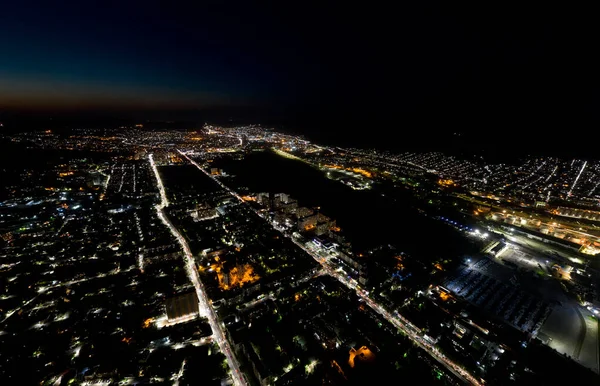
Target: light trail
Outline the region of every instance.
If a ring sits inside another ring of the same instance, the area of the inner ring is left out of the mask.
[[[588,194],[589,197],[593,196],[594,191],[597,189],[600,184],[600,181],[598,181],[590,191]]]
[[[157,209],[160,205],[160,210],[161,210],[165,207],[169,207],[169,202],[167,198],[165,189],[159,174],[155,163],[153,158],[153,154],[149,154],[149,160],[152,168],[157,180],[161,202],[157,205]]]
[[[120,185],[118,190],[119,194],[122,190],[124,183],[124,179],[126,172],[125,166],[126,165],[122,164],[121,169],[121,178]]]
[[[67,217],[61,226],[58,230],[55,235],[57,237],[59,236],[63,229],[66,225],[71,219],[71,217]]]
[[[587,161],[585,161],[577,176],[572,185],[571,188],[567,194],[567,197],[571,197],[572,195],[573,190],[575,187],[581,175],[587,164]]]
[[[101,174],[107,177],[104,183],[103,188],[104,191],[100,196],[99,200],[102,201],[106,195],[108,191],[109,182],[112,174],[114,170],[114,164],[113,164],[108,175],[100,171],[100,175]]]
[[[138,247],[139,254],[138,255],[138,266],[141,273],[144,273],[144,256],[142,252],[142,248],[141,246],[144,239],[142,230],[140,225],[140,221],[139,217],[137,213],[134,213],[134,216],[139,239],[140,241],[140,247]]]
[[[389,322],[409,337],[415,344],[423,349],[460,379],[478,386],[482,383],[460,366],[449,359],[443,354],[432,344],[423,338],[419,329],[396,311],[392,314],[386,310],[379,304],[370,298],[367,292],[360,288],[360,286],[354,279],[345,276],[336,271],[336,269],[329,264],[325,258],[319,256],[298,241],[275,226],[271,222],[266,221],[275,229],[316,260],[325,270],[329,275],[335,278],[347,287],[355,291],[360,298],[375,311],[382,316]],[[235,192],[202,168],[193,160],[180,150],[178,152],[207,176],[249,208],[260,217],[265,219],[258,211],[251,207]]]
[[[222,353],[226,356],[228,364],[231,370],[232,377],[234,384],[239,386],[248,385],[242,374],[237,361],[232,352],[222,327],[219,323],[214,310],[205,291],[202,283],[199,278],[193,255],[186,240],[177,229],[170,221],[164,213],[163,209],[169,205],[166,195],[164,187],[153,158],[153,154],[149,154],[149,159],[156,178],[159,189],[161,200],[155,207],[159,218],[169,229],[178,241],[184,253],[185,268],[189,278],[195,288],[199,303],[199,307],[201,315],[206,316],[210,325],[214,335],[214,339],[217,343]]]
[[[112,175],[114,171],[114,163],[111,167],[110,172],[107,176],[107,178],[104,184],[104,188],[105,192],[107,191],[109,182]]]
[[[550,178],[554,175],[558,168],[558,165],[556,165],[552,172],[548,176],[545,180],[544,183],[548,182]]]
[[[144,273],[144,255],[141,253],[139,253],[138,256],[138,267],[141,273]]]
[[[134,175],[133,182],[133,192],[135,195],[136,191],[136,183],[137,177],[136,170],[136,166],[134,163],[133,168],[133,177]]]
[[[295,160],[301,161],[312,165],[311,163],[305,160],[304,159],[289,153],[275,147],[271,147],[272,150],[277,154],[285,158]]]
[[[229,193],[238,199],[240,202],[245,203],[245,202],[240,195],[239,195],[234,191],[222,183],[222,182],[215,178],[201,167],[192,159],[180,150],[177,151],[198,169],[214,181],[221,187],[227,191]]]
[[[5,317],[1,322],[0,320],[0,324],[3,323],[13,315],[24,308],[40,296],[40,294],[39,294],[27,301],[21,306],[15,309],[8,312],[7,313]]]
[[[533,177],[546,163],[546,161],[545,161],[540,165],[527,177],[526,177],[520,181],[523,181],[528,178]],[[525,189],[532,185],[543,178],[543,176],[539,176],[538,178],[533,181],[531,181],[523,186],[522,189]]]
[[[185,358],[182,362],[180,369],[178,373],[173,375],[174,376],[170,379],[175,381],[173,385],[175,386],[179,386],[179,379],[183,376],[186,362],[186,360]]]
[[[17,308],[8,312],[5,317],[0,323],[4,323],[8,319],[15,313],[24,308],[40,296],[40,295],[56,288],[67,286],[67,287],[72,285],[97,279],[106,277],[112,275],[118,274],[121,272],[120,269],[116,269],[108,273],[101,273],[97,275],[92,277],[88,277],[80,279],[63,282],[45,287],[38,287],[37,291],[38,295],[27,301]],[[122,271],[127,273],[128,271]]]

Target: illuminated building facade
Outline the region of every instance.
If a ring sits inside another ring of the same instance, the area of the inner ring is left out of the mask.
[[[373,362],[375,359],[375,355],[367,346],[362,346],[357,350],[353,348],[349,351],[349,358],[348,363],[352,369],[354,368],[357,362]]]

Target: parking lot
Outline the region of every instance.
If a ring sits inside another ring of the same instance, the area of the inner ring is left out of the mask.
[[[536,295],[523,290],[510,281],[501,281],[489,274],[489,270],[494,268],[494,262],[484,258],[471,263],[446,280],[444,285],[458,296],[492,314],[518,329],[536,335],[552,309],[551,304]]]

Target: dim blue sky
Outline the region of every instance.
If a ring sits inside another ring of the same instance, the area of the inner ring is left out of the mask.
[[[270,95],[272,81],[277,77],[265,72],[269,69],[256,64],[249,46],[244,44],[241,34],[244,28],[232,18],[227,24],[226,10],[197,6],[170,8],[151,2],[45,2],[24,2],[6,2],[0,15],[1,34],[0,41],[0,100],[17,103],[107,103],[151,103],[171,105],[236,104],[262,100]]]
[[[88,110],[92,109],[185,111],[212,108],[259,108],[281,114],[290,121],[338,123],[337,133],[352,125],[386,127],[401,121],[406,127],[478,130],[482,128],[526,130],[534,135],[557,123],[593,127],[598,123],[598,85],[597,31],[591,13],[581,9],[571,13],[563,7],[472,2],[453,3],[445,1],[399,2],[388,5],[359,2],[284,2],[220,1],[22,1],[3,2],[0,12],[0,110]]]

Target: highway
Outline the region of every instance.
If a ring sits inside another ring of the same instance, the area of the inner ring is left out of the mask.
[[[341,273],[325,258],[320,256],[297,240],[269,222],[272,226],[284,236],[288,238],[318,262],[328,274],[338,280],[347,287],[355,291],[360,298],[375,311],[391,323],[397,328],[402,331],[418,346],[428,353],[435,359],[460,379],[474,385],[481,385],[481,382],[457,364],[453,362],[443,354],[431,343],[422,336],[420,330],[396,311],[392,314],[371,298],[368,292],[361,288],[359,284],[352,278]],[[242,203],[248,205],[238,194],[202,168],[193,160],[180,150],[178,152],[201,171]],[[258,211],[249,206],[247,206],[261,218],[265,218]]]
[[[186,240],[168,218],[163,211],[169,204],[164,187],[153,158],[153,154],[149,154],[149,159],[151,166],[156,178],[159,189],[161,200],[156,206],[157,213],[162,222],[166,225],[178,241],[184,253],[184,259],[188,276],[195,288],[199,301],[200,313],[207,318],[214,335],[214,339],[217,343],[222,353],[226,356],[229,367],[230,367],[233,381],[236,386],[248,385],[239,367],[239,363],[233,354],[223,328],[218,319],[204,288],[202,283],[199,278],[193,255]]]
[[[586,167],[587,165],[587,161],[585,161],[583,165],[575,179],[570,189],[567,194],[567,197],[571,197],[574,189],[583,171]]]

